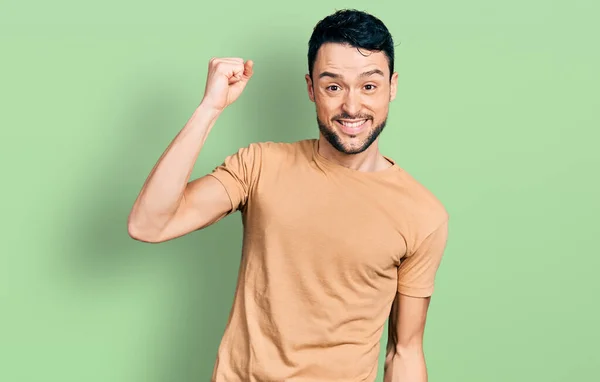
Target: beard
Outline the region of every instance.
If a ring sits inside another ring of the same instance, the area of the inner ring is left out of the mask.
[[[353,155],[361,153],[368,149],[379,136],[386,126],[387,121],[387,117],[378,125],[371,129],[368,135],[361,143],[359,147],[350,148],[345,146],[340,135],[337,134],[334,127],[332,126],[336,119],[365,119],[370,120],[373,124],[373,117],[366,115],[360,115],[352,117],[344,113],[331,118],[331,125],[327,125],[317,117],[317,121],[320,132],[325,138],[337,151],[349,155]]]

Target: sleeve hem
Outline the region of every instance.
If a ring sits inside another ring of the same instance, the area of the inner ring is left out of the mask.
[[[232,194],[236,188],[236,185],[232,179],[228,179],[228,177],[215,173],[206,174],[212,177],[221,183],[227,194],[230,201],[230,205],[231,209],[229,213],[233,213],[236,209],[236,208]]]
[[[411,297],[430,297],[433,293],[434,289],[433,287],[419,288],[415,288],[403,286],[399,286],[397,292],[403,295],[405,295]]]

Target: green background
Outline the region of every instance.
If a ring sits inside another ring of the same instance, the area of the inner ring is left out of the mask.
[[[397,1],[211,2],[189,1],[19,2],[11,0],[0,5],[1,144],[0,382],[137,382],[208,381],[232,300],[241,246],[241,225],[238,213],[207,229],[167,243],[153,245],[136,242],[127,236],[126,218],[139,189],[158,157],[190,116],[202,97],[208,60],[213,56],[236,56],[255,60],[255,76],[240,99],[222,115],[201,153],[193,177],[201,176],[243,145],[261,140],[288,141],[317,136],[314,107],[305,92],[307,42],[315,22],[338,8],[354,7],[374,13],[385,21],[397,41],[398,94],[380,147],[442,199],[452,217],[451,236],[430,310],[426,335],[426,351],[431,382],[600,381],[599,245],[600,85],[598,1],[457,1],[415,2]]]

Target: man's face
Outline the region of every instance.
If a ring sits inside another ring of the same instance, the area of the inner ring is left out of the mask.
[[[396,96],[397,73],[393,74],[390,82],[390,76],[388,62],[384,53],[359,50],[351,46],[333,43],[328,43],[321,46],[318,52],[314,66],[312,78],[307,74],[306,78],[310,100],[316,103],[317,119],[321,133],[337,151],[347,154],[356,154],[364,151],[376,140],[385,126],[390,103]]]

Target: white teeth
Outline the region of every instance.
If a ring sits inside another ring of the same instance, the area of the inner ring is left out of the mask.
[[[340,121],[344,126],[352,128],[356,128],[360,126],[366,122],[366,120],[361,120],[363,121],[353,122]]]

